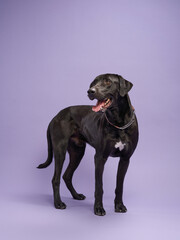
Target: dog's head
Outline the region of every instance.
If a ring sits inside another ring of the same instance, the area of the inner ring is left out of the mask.
[[[97,77],[96,77],[94,81],[92,82],[88,91],[88,96],[91,100],[98,99],[97,103],[95,107],[93,107],[93,111],[97,112],[100,111],[105,110],[110,107],[117,101],[118,97],[123,97],[129,92],[133,85],[132,83],[126,80],[122,77],[120,75],[112,74],[104,74]]]

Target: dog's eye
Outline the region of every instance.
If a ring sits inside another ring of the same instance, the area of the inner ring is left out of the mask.
[[[106,79],[104,79],[104,83],[106,86],[110,86],[112,83],[110,80]]]

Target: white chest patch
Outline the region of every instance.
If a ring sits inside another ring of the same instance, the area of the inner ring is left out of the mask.
[[[119,143],[118,141],[115,145],[115,148],[119,148],[119,149],[121,152],[124,148],[126,144],[121,142],[120,140]]]

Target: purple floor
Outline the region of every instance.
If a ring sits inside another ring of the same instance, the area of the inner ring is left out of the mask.
[[[92,214],[92,208],[93,198],[89,197],[82,203],[74,201],[70,198],[64,197],[63,199],[68,204],[68,208],[63,211],[58,211],[52,208],[52,200],[51,195],[41,194],[33,194],[24,194],[16,196],[11,196],[7,199],[1,200],[1,214],[0,218],[1,224],[1,235],[4,240],[15,239],[68,239],[109,239],[110,237],[113,239],[145,239],[150,240],[162,239],[167,240],[171,239],[178,240],[180,236],[179,230],[180,212],[170,206],[164,207],[159,204],[151,205],[146,203],[145,200],[138,203],[128,199],[126,201],[129,206],[129,211],[125,214],[118,214],[113,212],[113,199],[107,198],[104,203],[107,215],[104,217],[98,217]]]
[[[33,190],[29,181],[27,185],[28,190],[24,188],[25,184],[17,177],[9,187],[11,188],[9,193],[5,192],[1,199],[0,232],[4,240],[15,239],[35,239],[97,239],[121,239],[128,240],[133,239],[148,240],[171,239],[175,240],[180,238],[180,233],[179,229],[180,217],[178,180],[179,176],[179,169],[175,169],[170,163],[165,166],[156,163],[156,169],[151,163],[151,159],[145,155],[143,159],[138,159],[141,154],[140,148],[133,158],[126,177],[124,195],[124,201],[129,211],[124,214],[114,212],[113,206],[113,202],[115,182],[115,176],[109,174],[115,173],[117,166],[117,160],[110,158],[105,168],[104,181],[104,206],[106,210],[106,216],[102,217],[95,216],[93,213],[93,188],[91,184],[93,173],[89,171],[84,166],[87,162],[87,155],[93,156],[89,147],[83,162],[74,179],[76,188],[81,190],[88,197],[83,201],[79,201],[72,199],[63,182],[61,190],[63,200],[67,205],[67,210],[57,210],[53,207],[53,203],[51,187],[51,175],[53,171],[53,166],[45,170],[34,170],[33,177],[33,182],[38,181]],[[93,160],[88,166],[93,166]],[[33,176],[27,172],[27,180],[29,175]],[[167,162],[164,156],[163,160]]]

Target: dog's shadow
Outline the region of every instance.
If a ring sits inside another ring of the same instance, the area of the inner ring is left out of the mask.
[[[19,194],[13,195],[11,199],[12,200],[18,202],[20,202],[26,204],[35,205],[48,206],[52,205],[53,201],[52,200],[52,196],[47,194],[28,193],[21,193]]]
[[[20,203],[34,205],[38,206],[50,207],[54,208],[53,200],[53,196],[51,194],[47,194],[27,193],[23,193],[19,194],[13,195],[11,197],[11,201]],[[92,210],[93,202],[93,200],[92,199],[78,200],[73,199],[70,195],[70,197],[63,197],[62,195],[62,201],[66,204],[68,209],[73,208],[89,209]]]

